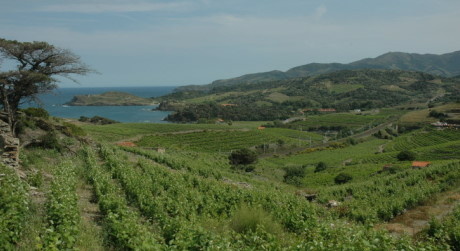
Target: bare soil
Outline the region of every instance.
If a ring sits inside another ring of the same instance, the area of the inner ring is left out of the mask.
[[[389,222],[377,225],[376,229],[386,229],[395,236],[400,236],[405,234],[411,236],[415,235],[427,227],[431,219],[434,218],[439,220],[446,216],[453,211],[456,206],[460,204],[460,188],[440,194],[431,200],[428,201],[423,205],[414,208],[407,211],[403,214],[396,217]]]

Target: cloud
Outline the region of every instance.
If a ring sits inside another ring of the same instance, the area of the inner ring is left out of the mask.
[[[78,3],[68,4],[50,5],[42,7],[38,10],[45,12],[62,12],[85,13],[96,13],[113,12],[117,13],[130,12],[143,12],[166,11],[174,11],[187,9],[191,4],[183,2],[173,3],[158,3],[136,2],[108,2],[106,3]]]
[[[323,5],[320,6],[316,8],[314,13],[313,16],[316,19],[320,19],[326,14],[327,10],[327,8]]]

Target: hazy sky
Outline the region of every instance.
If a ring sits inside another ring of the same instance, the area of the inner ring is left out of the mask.
[[[367,57],[374,57],[390,51],[439,54],[460,50],[460,0],[454,0],[238,0],[199,0],[193,1],[117,0],[0,0],[0,37],[24,41],[46,41],[57,46],[69,49],[81,56],[83,61],[102,74],[78,78],[82,87],[101,86],[151,86],[205,84],[217,79],[234,77],[244,74],[278,69],[283,71],[292,67],[313,62],[335,62],[346,63]],[[65,80],[60,86],[70,87],[75,85]]]

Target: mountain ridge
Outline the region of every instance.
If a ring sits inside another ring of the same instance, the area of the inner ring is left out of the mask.
[[[193,90],[203,90],[212,89],[213,87],[265,81],[284,80],[293,78],[313,76],[343,70],[370,69],[385,69],[394,70],[417,71],[445,77],[452,77],[460,75],[460,50],[448,53],[440,54],[425,54],[398,52],[389,52],[373,58],[366,58],[346,64],[338,63],[311,63],[294,67],[286,71],[273,70],[271,71],[245,74],[234,78],[216,80],[206,85],[195,85],[179,87],[176,91]]]

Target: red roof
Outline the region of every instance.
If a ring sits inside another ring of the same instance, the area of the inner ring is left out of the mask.
[[[431,163],[432,162],[419,161],[416,161],[412,162],[412,167],[426,167],[430,165]]]
[[[131,142],[119,142],[115,144],[121,146],[135,147],[136,145],[135,143]]]

